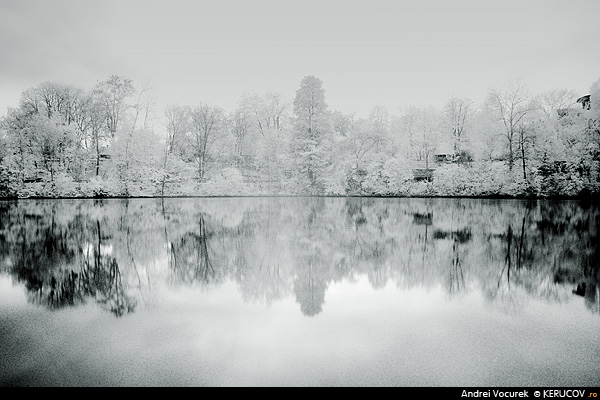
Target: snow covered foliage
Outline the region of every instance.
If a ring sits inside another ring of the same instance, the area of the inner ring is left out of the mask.
[[[18,107],[9,109],[0,120],[0,197],[95,197],[314,195],[319,196],[457,196],[570,197],[600,193],[600,80],[591,86],[590,109],[574,102],[575,92],[555,89],[534,96],[518,81],[490,91],[485,103],[478,107],[469,99],[452,97],[443,109],[407,107],[395,115],[376,105],[366,118],[329,109],[323,81],[313,75],[303,78],[293,100],[272,92],[261,95],[244,93],[236,110],[229,112],[217,106],[200,102],[196,105],[168,105],[164,111],[164,125],[152,123],[154,98],[150,89],[136,86],[126,77],[112,76],[90,89],[48,81],[24,91]]]

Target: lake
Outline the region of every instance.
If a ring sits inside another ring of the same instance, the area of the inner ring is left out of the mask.
[[[415,198],[223,198],[0,201],[0,386],[369,386],[600,386],[599,206],[594,203],[577,201]]]

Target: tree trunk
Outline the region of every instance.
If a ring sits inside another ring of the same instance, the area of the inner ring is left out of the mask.
[[[96,177],[99,176],[100,157],[98,139],[96,139],[96,168],[95,175]]]
[[[169,143],[166,143],[165,156],[163,166],[163,173],[161,185],[161,197],[164,197],[165,185],[166,178],[167,174],[166,170],[167,166],[167,162],[169,153]]]
[[[524,144],[521,145],[521,150],[523,174],[524,180],[527,180],[526,171],[526,164],[525,155]]]
[[[512,171],[514,162],[513,144],[512,141],[513,136],[512,133],[509,137],[509,170]]]

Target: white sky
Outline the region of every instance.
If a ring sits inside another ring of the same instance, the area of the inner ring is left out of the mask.
[[[555,88],[571,89],[586,95],[592,83],[600,78],[600,0],[516,0],[490,1],[478,0],[346,1],[186,0],[0,0],[0,116],[8,106],[17,106],[21,91],[45,81],[55,81],[89,87],[113,74],[128,76],[138,87],[145,82],[153,83],[158,100],[156,113],[161,117],[166,103],[193,104],[208,102],[232,111],[245,90],[263,95],[267,90],[276,91],[292,101],[302,77],[313,74],[323,80],[329,108],[366,116],[374,105],[386,106],[392,114],[407,105],[441,107],[451,95],[469,97],[480,105],[490,87],[498,87],[510,79],[521,79],[536,93]]]

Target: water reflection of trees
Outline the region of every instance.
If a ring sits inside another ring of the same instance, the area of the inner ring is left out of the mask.
[[[189,232],[178,238],[176,242],[171,244],[171,255],[172,261],[170,265],[173,277],[176,281],[186,283],[193,283],[198,282],[204,284],[216,283],[217,277],[217,272],[212,260],[216,258],[214,252],[210,249],[209,244],[213,233],[207,229],[204,217],[201,213],[197,218],[198,227],[194,231]]]
[[[234,279],[245,301],[269,303],[292,295],[305,315],[318,315],[326,306],[325,298],[329,285],[342,280],[353,281],[364,275],[376,290],[390,283],[400,287],[444,287],[450,297],[459,296],[471,290],[481,290],[490,301],[509,308],[518,308],[527,297],[541,297],[559,302],[581,294],[589,309],[598,312],[598,260],[600,256],[597,235],[600,218],[597,206],[577,202],[447,199],[291,198],[250,199],[165,199],[85,201],[36,201],[0,203],[0,264],[26,287],[32,301],[55,308],[79,304],[91,298],[116,315],[132,312],[139,301],[149,301],[155,284],[211,287]]]
[[[80,304],[89,298],[93,298],[116,315],[121,315],[134,309],[135,305],[125,292],[118,260],[106,250],[99,220],[93,221],[75,213],[70,219],[66,219],[57,202],[40,202],[2,208],[0,217],[2,221],[0,257],[5,259],[9,270],[18,282],[23,282],[31,302],[45,305],[52,309]]]

